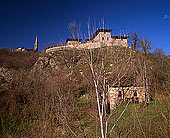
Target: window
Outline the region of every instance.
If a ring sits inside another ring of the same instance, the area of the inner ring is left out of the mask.
[[[120,91],[118,91],[118,97],[122,97],[122,92]]]
[[[136,91],[132,91],[134,92],[134,96],[137,96],[137,91],[135,90]]]
[[[102,40],[104,40],[104,37],[102,37]]]
[[[109,37],[107,37],[107,40],[109,40]]]

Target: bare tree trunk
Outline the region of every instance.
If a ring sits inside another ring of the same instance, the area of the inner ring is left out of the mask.
[[[96,82],[95,77],[95,76],[92,63],[91,62],[90,67],[93,77],[93,79],[95,87],[97,102],[98,108],[98,112],[101,126],[100,129],[101,127],[101,134],[102,138],[104,138],[104,134],[103,123],[103,114],[100,109],[100,102],[98,88],[98,79]]]
[[[150,100],[149,87],[147,74],[147,70],[145,60],[144,62],[144,75],[145,81],[146,95],[146,103],[149,104],[150,102]]]

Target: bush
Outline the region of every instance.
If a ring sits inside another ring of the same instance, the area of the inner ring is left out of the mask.
[[[38,52],[31,51],[23,52],[13,52],[8,49],[10,48],[0,48],[0,67],[2,67],[10,69],[20,70],[24,69],[25,70],[29,70],[35,63],[40,55]]]

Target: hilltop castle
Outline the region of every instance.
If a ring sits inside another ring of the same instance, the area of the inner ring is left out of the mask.
[[[88,38],[84,41],[86,42],[82,42],[82,39],[68,38],[67,37],[66,43],[67,44],[53,47],[46,49],[46,53],[54,52],[58,50],[69,49],[73,48],[80,49],[91,49],[98,48],[104,46],[120,46],[127,47],[128,45],[127,38],[129,38],[124,35],[125,36],[111,36],[111,31],[113,30],[109,29],[97,29],[97,30],[89,40]]]

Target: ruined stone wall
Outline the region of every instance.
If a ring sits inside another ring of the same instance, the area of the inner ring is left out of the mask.
[[[133,100],[138,102],[142,102],[145,101],[145,88],[143,87],[135,87],[131,86],[133,87],[113,87],[109,88],[109,98],[111,111],[118,103],[119,105],[119,102],[123,100],[124,101],[129,101],[129,99],[132,103],[133,101]],[[137,96],[134,95],[134,92],[138,93],[137,94]],[[121,92],[121,96],[120,94]]]

